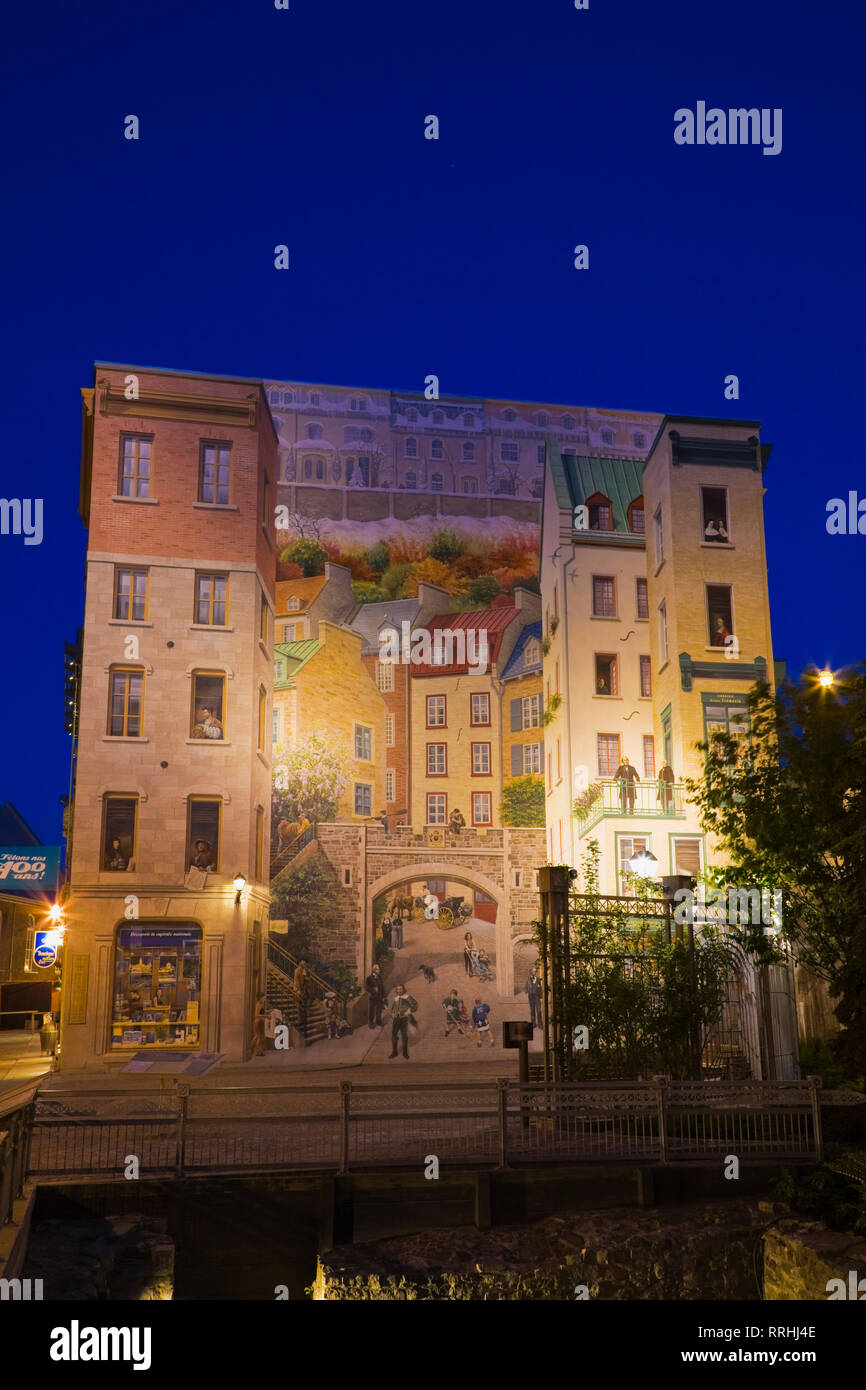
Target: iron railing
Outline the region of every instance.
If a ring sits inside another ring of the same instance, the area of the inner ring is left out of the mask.
[[[411,1167],[434,1155],[442,1162],[503,1167],[548,1162],[583,1163],[597,1161],[679,1163],[715,1161],[733,1153],[744,1159],[821,1162],[822,1154],[819,1080],[803,1082],[746,1082],[523,1083],[506,1080],[417,1085],[410,1088],[342,1082],[335,1086],[196,1088],[177,1082],[174,1091],[47,1091],[36,1099],[28,1171],[43,1180],[83,1176],[121,1177],[130,1155],[138,1157],[140,1174],[155,1177],[312,1169],[345,1172],[354,1168]]]
[[[624,779],[598,779],[592,784],[599,789],[591,803],[576,815],[579,836],[584,835],[604,817],[685,818],[684,783],[668,783],[650,780],[628,786]]]
[[[22,1195],[28,1168],[28,1147],[34,1116],[36,1090],[32,1083],[6,1091],[0,1098],[0,1229],[11,1220],[14,1204]]]

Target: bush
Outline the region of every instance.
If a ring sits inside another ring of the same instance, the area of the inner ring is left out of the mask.
[[[366,562],[375,573],[382,574],[389,567],[390,559],[388,548],[380,541],[365,552],[364,558]]]
[[[543,777],[529,774],[513,781],[504,788],[500,805],[500,819],[505,826],[545,826],[545,794]]]
[[[432,558],[446,563],[455,559],[464,554],[467,548],[466,544],[453,529],[443,529],[433,534],[431,539],[429,553]]]
[[[488,605],[500,592],[500,585],[494,576],[490,574],[483,574],[471,580],[467,589],[467,597],[472,603],[480,608]]]
[[[310,577],[323,574],[325,562],[329,558],[326,549],[317,541],[307,538],[299,538],[286,547],[280,556],[281,561],[298,565],[304,577]]]

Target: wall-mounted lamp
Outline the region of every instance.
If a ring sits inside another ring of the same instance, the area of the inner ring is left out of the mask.
[[[236,893],[235,900],[235,906],[240,905],[242,893],[246,885],[246,878],[242,873],[238,872],[234,877],[233,884]]]

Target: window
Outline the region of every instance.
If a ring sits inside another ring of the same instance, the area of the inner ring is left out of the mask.
[[[122,737],[134,738],[141,737],[143,724],[143,695],[144,671],[138,668],[112,669],[110,675],[109,736]]]
[[[728,544],[730,540],[729,534],[727,492],[727,488],[701,487],[702,538],[705,543]]]
[[[664,543],[662,517],[662,510],[660,505],[654,513],[654,531],[655,543],[656,565],[659,566],[664,560]]]
[[[649,655],[640,655],[639,659],[640,679],[640,693],[643,698],[651,697],[651,663]]]
[[[510,441],[502,441],[500,445],[500,457],[503,462],[515,462],[519,461],[519,447],[517,443]]]
[[[472,824],[478,826],[484,826],[492,824],[492,798],[490,792],[472,792]]]
[[[592,583],[593,605],[593,617],[615,618],[617,614],[616,605],[616,591],[615,578],[611,576],[593,576]]]
[[[431,475],[431,491],[443,491],[443,474],[436,472]]]
[[[441,425],[444,421],[445,417],[441,410],[434,410],[432,414],[432,424]]]
[[[301,601],[297,596],[289,597],[288,606],[288,611],[298,611],[301,606]]]
[[[225,626],[227,621],[227,603],[228,577],[210,574],[197,574],[196,582],[195,622],[200,625],[217,626]]]
[[[212,741],[221,741],[224,737],[225,675],[220,673],[194,673],[192,683],[193,690],[191,712],[190,737]]]
[[[315,465],[315,475],[317,480],[324,480],[324,463],[322,459],[317,459]]]
[[[313,462],[311,458],[306,458],[304,461],[304,477],[307,479],[312,479],[312,474]]]
[[[202,969],[202,928],[192,923],[173,923],[170,927],[161,922],[119,928],[116,937],[111,1042],[112,1049],[153,1047],[158,1048],[179,1044],[194,1049],[199,1048]]]
[[[296,624],[283,624],[283,640],[285,643],[294,642],[296,639]]]
[[[111,872],[134,871],[135,863],[137,832],[138,797],[111,794],[104,797],[103,830],[103,851],[102,870]]]
[[[533,637],[528,640],[525,644],[524,651],[524,666],[530,666],[540,664],[541,660],[541,646],[538,639]]]
[[[395,742],[395,717],[393,713],[387,713],[385,723],[385,738],[386,746],[394,746]]]
[[[672,728],[670,710],[670,705],[662,712],[661,719],[663,742],[663,752],[664,760],[670,765],[672,765]]]
[[[218,872],[220,858],[221,800],[217,797],[189,797],[188,802],[187,855],[186,867],[208,872]]]
[[[407,437],[405,444],[405,457],[416,458],[417,456],[417,439],[413,437]]]
[[[426,825],[445,825],[447,817],[447,799],[445,794],[428,794],[426,798],[427,808]]]
[[[123,497],[150,498],[152,436],[122,435],[121,440],[121,454],[118,492]]]
[[[515,732],[540,726],[541,718],[542,696],[540,691],[538,693],[516,699],[511,701],[511,731]]]
[[[432,440],[431,449],[431,457],[436,460],[440,460],[444,458],[444,450],[442,440],[437,438]]]
[[[372,813],[371,809],[372,805],[372,786],[369,784],[355,783],[354,788],[354,813],[359,816],[369,817]]]
[[[255,817],[255,856],[254,877],[257,882],[261,882],[263,878],[263,856],[264,834],[264,813],[263,808],[259,806],[256,810]]]
[[[147,616],[147,587],[148,573],[147,569],[137,569],[115,568],[114,618],[126,621],[145,621]]]
[[[539,742],[534,743],[514,744],[511,749],[511,776],[518,776],[532,774],[541,775],[543,771],[543,745]]]
[[[490,743],[472,743],[472,776],[490,776],[490,753],[491,747]]]
[[[635,448],[644,449],[646,443],[644,434],[640,432],[635,432],[633,436],[633,441]]]
[[[264,687],[260,686],[258,700],[258,740],[257,747],[259,751],[264,752],[265,748],[266,734],[267,698],[267,693]]]
[[[380,692],[391,692],[394,688],[394,666],[389,662],[384,662],[376,661],[376,684]]]
[[[281,712],[279,708],[274,708],[272,712],[272,742],[275,746],[280,743],[280,736]]]
[[[605,654],[597,654],[595,658],[595,691],[596,695],[613,696],[618,696],[618,659],[615,655]]]
[[[317,423],[309,423],[307,426],[307,437],[312,440],[322,439],[323,434],[323,429],[321,424]]]
[[[473,461],[475,457],[475,445],[473,441],[464,441],[462,448],[462,455],[463,461]]]
[[[497,493],[501,495],[515,495],[516,488],[514,479],[510,478],[502,478],[497,484]]]
[[[371,761],[372,755],[372,728],[355,723],[354,730],[354,755],[357,760]]]
[[[447,776],[447,758],[446,743],[427,743],[427,776]]]
[[[293,395],[292,391],[287,390],[283,392],[283,404],[291,404],[293,401]]]
[[[693,878],[698,878],[702,871],[702,842],[700,837],[674,837],[671,846],[671,873],[675,875],[687,875]]]
[[[557,781],[557,785],[561,780],[561,740],[558,735],[556,745],[556,759]]]
[[[704,708],[704,721],[705,737],[708,742],[714,734],[723,733],[731,736],[737,745],[738,752],[749,745],[749,719],[747,707],[742,702],[729,702],[721,698],[720,701],[706,704]]]
[[[418,411],[414,408],[409,408],[406,413],[407,420],[415,422],[418,418]]]
[[[733,634],[732,607],[732,591],[729,585],[706,585],[706,592],[709,645],[724,648],[728,637]]]
[[[503,413],[503,417],[506,421],[511,422],[516,418],[514,410],[510,408],[506,408]]]
[[[542,444],[537,446],[537,461],[539,465],[544,465],[546,456],[545,445]]]
[[[595,493],[586,500],[589,516],[589,529],[597,531],[613,531],[613,507],[610,499],[600,493]]]
[[[616,734],[597,734],[598,775],[607,778],[612,778],[620,764],[620,736]]]
[[[474,495],[478,493],[478,484],[476,479],[471,477],[464,477],[462,480],[462,490],[465,495]]]
[[[645,534],[645,513],[643,497],[641,496],[630,503],[627,509],[628,527],[629,531],[635,534]]]
[[[547,784],[548,792],[552,791],[553,785],[552,757],[552,753],[548,752],[547,757]]]
[[[614,445],[614,431],[610,429],[602,429],[601,436],[602,443],[608,446]]]
[[[437,696],[427,696],[426,701],[426,709],[427,727],[446,727],[446,697],[442,694]]]
[[[669,655],[668,629],[666,607],[666,602],[663,600],[660,604],[658,610],[659,614],[660,642],[662,661],[668,660]]]
[[[260,623],[259,634],[261,642],[266,644],[268,635],[268,606],[264,591],[260,591]]]
[[[480,692],[471,694],[470,707],[470,721],[473,726],[490,725],[490,693]]]
[[[650,851],[650,838],[646,836],[633,836],[617,835],[619,882],[619,892],[621,896],[633,896],[635,891],[634,885],[630,877],[631,873],[629,862],[632,857],[642,851]]]
[[[639,619],[648,619],[648,593],[647,580],[639,577],[636,581],[636,617]]]
[[[207,443],[202,443],[200,457],[198,502],[214,505],[227,505],[229,501],[230,461],[230,446]]]
[[[316,392],[309,392],[309,404],[316,407],[320,406],[320,394]]]
[[[654,737],[651,735],[643,735],[643,749],[644,777],[647,779],[652,779],[656,776],[655,765]]]
[[[549,425],[549,415],[545,412],[541,411],[536,413],[535,420],[536,425],[543,427]]]
[[[332,478],[334,482],[339,482],[341,478],[342,467],[341,462],[337,459],[332,460]]]
[[[471,413],[464,413],[463,418],[463,425],[467,427],[472,427],[474,424],[474,419]]]
[[[405,476],[405,485],[406,489],[413,490],[417,489],[417,474],[414,472],[407,472]]]
[[[385,776],[385,796],[386,802],[391,803],[395,802],[395,771],[392,769],[387,769]]]

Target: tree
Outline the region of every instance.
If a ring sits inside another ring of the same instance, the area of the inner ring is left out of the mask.
[[[364,559],[373,571],[381,575],[388,568],[390,561],[388,548],[381,540],[365,552]]]
[[[304,741],[290,748],[280,745],[276,751],[273,776],[272,819],[274,828],[281,820],[296,821],[303,809],[311,822],[336,820],[339,800],[349,783],[349,760],[346,751],[332,744],[315,730]]]
[[[483,574],[470,581],[467,590],[467,598],[471,600],[474,605],[480,608],[487,606],[501,591],[499,583],[492,574]]]
[[[271,888],[271,919],[287,919],[287,950],[297,958],[318,959],[317,943],[320,930],[333,918],[337,903],[337,885],[334,871],[324,856],[319,855],[298,865],[292,863],[276,877]]]
[[[844,673],[830,691],[819,686],[816,671],[806,672],[799,683],[786,683],[775,696],[765,682],[754,687],[747,697],[750,728],[748,745],[740,745],[729,735],[719,733],[700,746],[706,758],[703,780],[686,780],[687,791],[701,809],[701,825],[719,838],[730,865],[714,877],[735,887],[782,891],[783,909],[782,935],[801,962],[827,981],[838,1019],[843,1028],[839,1046],[856,1071],[866,1071],[866,918],[863,898],[866,881],[866,668],[865,664]],[[777,940],[763,926],[739,927],[742,943],[768,961],[777,954]]]
[[[508,827],[545,826],[545,795],[543,778],[532,773],[509,782],[503,790],[499,813],[501,822]]]
[[[467,545],[453,529],[445,528],[434,533],[430,540],[429,553],[433,559],[444,563],[454,560],[465,553]]]
[[[324,574],[324,566],[329,557],[326,549],[319,541],[310,537],[299,537],[285,548],[281,554],[280,559],[285,562],[297,564],[305,577]]]

